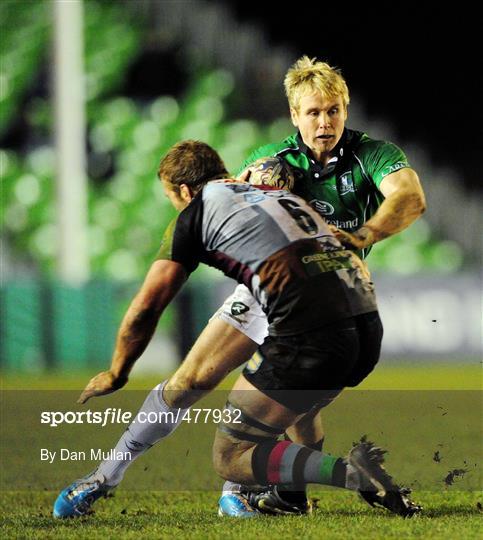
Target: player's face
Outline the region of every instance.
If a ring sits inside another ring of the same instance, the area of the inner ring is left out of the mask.
[[[312,152],[315,158],[320,161],[328,160],[331,152],[335,147],[339,141],[342,135],[347,117],[347,111],[343,104],[342,97],[327,99],[323,97],[319,92],[315,94],[303,96],[300,100],[298,109],[291,109],[292,122],[299,130],[302,138],[305,143]]]
[[[172,204],[176,210],[180,211],[184,209],[188,204],[181,196],[173,187],[173,185],[166,181],[162,179],[162,183],[165,194]]]

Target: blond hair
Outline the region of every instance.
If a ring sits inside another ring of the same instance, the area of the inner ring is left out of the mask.
[[[338,69],[316,59],[303,56],[292,65],[285,76],[284,85],[289,104],[292,109],[298,110],[300,99],[304,96],[320,92],[324,98],[332,98],[341,97],[344,106],[346,109],[350,101],[348,87],[341,73]]]

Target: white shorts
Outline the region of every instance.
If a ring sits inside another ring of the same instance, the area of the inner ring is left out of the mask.
[[[268,323],[267,318],[260,305],[254,298],[248,288],[244,285],[239,284],[236,288],[233,294],[228,297],[220,308],[218,309],[210,320],[214,318],[219,318],[236,328],[259,345],[263,343],[268,333]]]

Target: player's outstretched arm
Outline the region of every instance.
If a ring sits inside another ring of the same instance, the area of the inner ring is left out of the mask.
[[[418,177],[415,171],[408,167],[387,175],[382,181],[379,188],[385,199],[375,214],[359,229],[352,234],[338,229],[335,233],[337,237],[344,245],[358,249],[362,249],[401,231],[405,229],[415,221],[426,209],[426,203],[424,193]]]
[[[151,267],[141,288],[131,303],[121,323],[118,333],[110,369],[100,373],[90,380],[78,399],[78,403],[84,403],[92,397],[111,393],[124,386],[128,380],[128,376],[134,364],[144,351],[149,343],[162,313],[186,280],[186,273],[183,267],[176,262],[165,260],[157,260]]]

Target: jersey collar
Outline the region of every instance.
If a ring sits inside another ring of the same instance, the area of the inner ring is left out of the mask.
[[[340,160],[342,160],[344,153],[344,147],[348,135],[347,128],[344,128],[344,131],[339,142],[334,149],[333,154],[324,168],[314,157],[312,152],[304,142],[299,131],[296,138],[299,150],[306,155],[311,165],[311,169],[313,170],[315,179],[325,177],[333,173]]]

